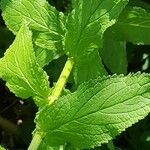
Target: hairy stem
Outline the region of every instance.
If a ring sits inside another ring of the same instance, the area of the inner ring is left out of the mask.
[[[68,58],[64,67],[58,80],[50,96],[48,97],[49,101],[49,105],[51,105],[54,101],[58,99],[61,94],[64,87],[68,79],[73,67],[74,63],[73,58]],[[36,133],[35,134],[32,140],[28,149],[29,150],[37,150],[40,145],[40,144],[42,140],[42,139],[41,135],[40,135]]]

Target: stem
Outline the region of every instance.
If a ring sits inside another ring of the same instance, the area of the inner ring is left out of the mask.
[[[68,60],[67,60],[62,72],[55,86],[53,92],[52,90],[52,94],[48,97],[49,101],[49,105],[50,105],[57,99],[58,99],[61,94],[64,87],[68,79],[70,74],[73,67],[74,62],[73,59],[74,58],[68,58]]]
[[[35,133],[35,134],[29,147],[28,146],[28,150],[37,150],[42,140],[41,136],[39,134]]]
[[[49,101],[49,105],[51,105],[54,101],[58,99],[61,94],[64,87],[67,81],[72,70],[73,66],[74,63],[73,58],[68,58],[64,67],[58,80],[50,96],[48,97]],[[40,135],[36,133],[35,134],[32,140],[28,149],[29,150],[37,150],[40,145],[41,142],[43,137]],[[62,150],[62,147],[61,148]]]

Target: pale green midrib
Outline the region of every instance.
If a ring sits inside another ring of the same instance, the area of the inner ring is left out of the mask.
[[[36,96],[43,98],[44,98],[43,93],[41,94],[38,89],[37,91],[33,86],[34,85],[31,85],[29,80],[28,79],[22,71],[20,66],[18,62],[17,63],[17,58],[15,54],[14,58],[15,56],[15,60],[17,64],[17,67],[18,65],[20,72],[21,70],[21,73],[29,85],[30,87],[34,92],[35,94],[36,92]],[[22,34],[22,38],[23,39],[22,41],[23,48],[28,49],[30,49],[28,47],[24,42],[25,40],[24,37],[25,38]],[[31,61],[32,62],[36,64],[34,65],[38,65],[36,61],[35,60],[35,56],[32,61],[31,57],[30,59],[31,54],[30,56],[30,52],[28,57]],[[26,51],[27,53],[29,52],[27,51]],[[33,46],[32,49],[33,51]],[[32,79],[31,82],[32,84]],[[24,51],[25,53],[25,50]],[[16,51],[15,52],[16,54]]]

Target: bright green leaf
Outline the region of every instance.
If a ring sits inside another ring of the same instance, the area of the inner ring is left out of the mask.
[[[94,79],[98,77],[99,76],[107,75],[107,72],[106,72],[102,63],[101,59],[97,50],[93,50],[95,51],[89,52],[89,54],[83,59],[79,59],[76,64],[74,70],[74,75],[75,81],[78,85],[86,81],[89,81],[90,79]]]
[[[129,1],[127,0],[87,0],[76,0],[75,3],[74,10],[69,14],[68,19],[66,24],[67,32],[65,39],[65,51],[70,53],[68,54],[76,58],[84,55],[87,53],[88,49],[91,49],[91,47],[98,48],[101,46],[102,38],[102,36],[105,30],[110,26],[114,24],[118,16],[127,3]]]
[[[37,46],[35,46],[34,49],[35,49],[35,53],[38,64],[42,67],[44,67],[44,66],[49,64],[50,61],[51,63],[51,61],[56,59],[60,57],[63,53],[62,51],[51,51],[47,49],[42,48]]]
[[[36,60],[36,59],[33,48],[32,41],[32,35],[27,26],[28,25],[23,25],[19,31],[14,42],[13,43],[6,52],[4,57],[0,60],[0,74],[2,74],[2,80],[3,78],[6,82],[7,80],[7,85],[12,92],[17,96],[21,97],[22,98],[27,98],[32,96],[35,97],[35,96],[45,100],[48,98],[49,92],[49,86],[48,77],[47,75],[39,65]]]
[[[106,143],[120,133],[133,124],[144,118],[150,111],[150,74],[131,74],[126,77],[122,75],[95,79],[81,85],[75,93],[69,94],[58,99],[55,103],[50,106],[46,106],[43,110],[40,111],[36,119],[37,127],[36,129],[39,134],[41,134],[42,138],[47,145],[60,145],[66,142],[70,143],[74,146],[80,148],[87,148],[92,147],[99,146],[103,143]]]
[[[88,59],[90,58],[88,57],[94,58],[95,54],[91,54],[93,53],[97,53],[97,51],[101,46],[102,48],[102,39],[104,31],[110,26],[114,24],[118,16],[127,3],[129,1],[127,0],[87,0],[75,0],[74,3],[74,7],[73,11],[69,14],[68,19],[66,25],[67,32],[65,38],[65,50],[68,54],[70,56],[74,57],[76,63],[74,77],[75,75],[75,80],[77,85],[88,79],[94,78],[100,75],[102,76],[106,74],[106,72],[101,61],[101,59],[98,60],[99,55],[98,57],[97,55],[95,60]],[[94,65],[99,67],[95,68],[97,67],[92,67]],[[93,61],[93,65],[92,66],[91,61]],[[86,68],[82,69],[84,65]],[[77,80],[80,79],[80,81]],[[91,53],[90,55],[88,54]]]
[[[62,42],[64,34],[64,28],[65,30],[64,24],[65,18],[63,14],[57,11],[54,7],[50,6],[46,0],[2,0],[1,3],[2,14],[6,24],[10,30],[11,30],[16,34],[19,30],[21,26],[21,25],[24,20],[29,23],[29,27],[34,31],[35,31],[33,35],[34,40],[37,46],[51,50],[61,50],[63,49]]]

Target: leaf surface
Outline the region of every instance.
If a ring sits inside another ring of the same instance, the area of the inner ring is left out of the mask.
[[[74,3],[74,8],[72,12],[70,13],[66,22],[66,26],[65,45],[65,50],[69,56],[74,57],[77,66],[74,67],[79,69],[76,69],[74,75],[75,73],[75,81],[79,81],[76,78],[81,79],[83,79],[76,83],[78,85],[84,81],[91,78],[96,77],[100,75],[102,76],[106,74],[106,72],[101,61],[101,59],[97,60],[99,56],[97,55],[95,60],[93,60],[93,65],[98,66],[98,68],[94,67],[92,71],[86,71],[86,74],[83,73],[83,66],[89,66],[89,68],[84,68],[84,70],[91,70],[92,68],[91,60],[87,58],[89,58],[89,52],[91,56],[93,59],[95,55],[100,47],[102,47],[102,40],[104,31],[110,26],[114,24],[118,16],[127,3],[129,1],[127,0],[87,0],[75,0]],[[82,60],[84,61],[79,61]]]
[[[24,20],[29,23],[29,27],[34,31],[33,38],[35,42],[36,45],[42,47],[42,48],[46,48],[50,50],[61,50],[63,49],[62,42],[64,34],[64,28],[65,30],[64,24],[65,18],[63,14],[57,11],[54,7],[50,6],[46,0],[2,0],[1,3],[2,14],[6,24],[10,30],[11,30],[16,34],[19,30],[21,26],[21,25]]]
[[[127,74],[127,68],[128,64],[127,59],[126,46],[126,42],[125,40],[121,40],[118,36],[118,34],[123,34],[121,33],[115,32],[113,26],[106,30],[106,32],[104,34],[103,47],[100,51],[102,59],[103,59],[104,63],[111,72],[111,73],[115,74]]]
[[[115,24],[114,29],[117,33],[120,39],[125,40],[131,42],[135,44],[150,44],[150,37],[148,36],[150,33],[150,13],[143,9],[139,7],[127,7],[122,13],[117,23]],[[118,33],[122,33],[123,34],[118,34]]]
[[[4,56],[0,61],[0,73],[2,77],[6,82],[7,80],[7,85],[11,91],[21,98],[27,98],[32,96],[34,97],[36,96],[43,99],[47,99],[49,94],[49,86],[48,77],[46,73],[44,71],[39,65],[36,60],[35,54],[33,49],[32,40],[32,34],[29,30],[27,26],[28,25],[23,25],[19,31],[12,45],[9,47]]]
[[[37,61],[40,66],[43,67],[47,65],[53,60],[57,59],[58,58],[62,55],[63,55],[63,52],[61,51],[51,51],[45,48],[37,47],[39,46],[34,46],[34,47],[36,58]]]
[[[129,1],[125,0],[104,0],[106,1],[100,0],[76,0],[75,3],[74,9],[70,14],[66,23],[67,33],[65,37],[65,50],[70,53],[71,56],[76,57],[83,56],[87,52],[90,47],[99,48],[101,45],[102,36],[105,30],[110,26],[114,24],[118,16],[127,3]]]
[[[103,66],[102,61],[97,50],[95,50],[91,52],[90,51],[88,55],[85,55],[84,59],[81,59],[77,61],[74,69],[74,74],[75,82],[79,85],[84,82],[87,81],[91,80],[89,79],[94,79],[98,77],[99,76],[107,75],[107,73]]]
[[[36,119],[37,125],[36,131],[45,136],[42,138],[47,145],[54,146],[63,144],[66,142],[70,143],[74,146],[80,148],[86,148],[98,146],[102,144],[102,143],[106,143],[120,133],[133,124],[144,118],[150,111],[150,74],[137,74],[133,75],[131,74],[127,76],[116,76],[95,79],[80,85],[77,91],[71,94],[69,94],[60,98],[51,106],[47,106],[42,110],[38,114]]]

